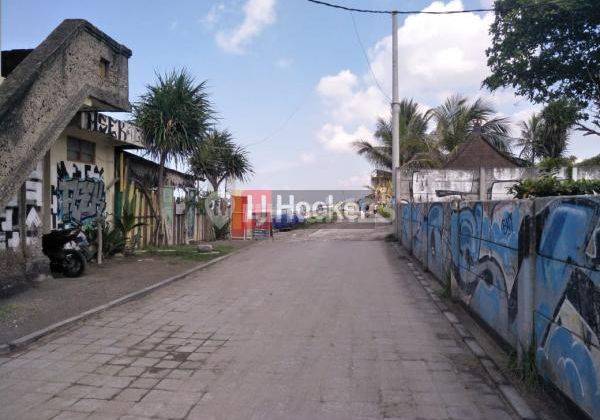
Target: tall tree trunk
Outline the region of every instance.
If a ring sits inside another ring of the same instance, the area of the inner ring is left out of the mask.
[[[208,241],[212,241],[216,240],[216,229],[209,214],[207,212],[207,218],[208,222],[206,231],[207,233],[206,238]],[[207,179],[213,188],[213,192],[216,192],[218,195],[218,189],[220,183],[217,178],[207,176]],[[220,200],[215,200],[213,205],[218,206],[220,211]],[[215,212],[215,206],[212,211]]]
[[[158,179],[157,214],[157,221],[154,234],[155,242],[156,246],[160,246],[164,244],[164,223],[162,211],[162,203],[164,184],[164,175],[166,159],[166,154],[162,153],[160,156],[159,167]]]

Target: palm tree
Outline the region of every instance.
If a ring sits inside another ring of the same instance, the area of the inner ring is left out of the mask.
[[[560,159],[564,158],[568,145],[570,130],[575,124],[579,117],[579,107],[572,102],[566,99],[561,99],[548,103],[545,108],[541,111],[541,117],[543,120],[543,129],[542,134],[539,140],[538,150],[538,157],[549,159]]]
[[[521,148],[519,155],[519,157],[529,162],[533,167],[536,157],[538,157],[540,140],[543,130],[543,120],[540,114],[534,114],[526,121],[521,121],[519,125],[521,129],[520,137],[516,140],[516,146]]]
[[[564,161],[568,146],[570,130],[575,124],[579,117],[579,107],[575,104],[565,99],[560,99],[549,103],[540,113],[532,115],[528,121],[523,121],[520,123],[521,131],[521,135],[516,144],[521,147],[520,156],[526,159],[533,165],[537,159],[542,160],[552,160],[559,165]]]
[[[196,147],[189,161],[192,172],[199,178],[204,178],[209,181],[214,191],[218,191],[220,185],[224,180],[228,179],[244,181],[253,171],[246,150],[235,144],[232,134],[226,130],[219,130],[213,129],[208,132],[203,142]]]
[[[411,99],[403,99],[400,103],[399,129],[400,133],[400,167],[434,167],[439,165],[441,156],[437,152],[437,146],[433,140],[427,133],[430,116],[429,112],[422,112],[416,102]],[[376,167],[389,173],[391,178],[392,160],[392,130],[390,120],[378,119],[373,142],[366,140],[355,141],[353,145],[358,154],[363,156]]]
[[[157,74],[157,84],[147,86],[147,92],[140,97],[140,101],[133,106],[133,118],[136,125],[141,129],[145,145],[151,156],[159,161],[157,212],[157,224],[155,232],[155,244],[160,244],[160,237],[164,227],[162,217],[162,193],[164,186],[164,173],[166,161],[172,161],[176,163],[188,156],[201,140],[208,128],[213,115],[205,88],[205,82],[197,84],[189,73],[184,69],[178,71],[174,70],[164,75]]]
[[[466,141],[475,130],[479,129],[483,137],[500,150],[509,151],[510,147],[510,126],[507,119],[495,117],[495,110],[481,98],[469,103],[466,97],[459,95],[452,95],[442,104],[432,110],[432,115],[436,125],[434,133],[440,145],[447,153],[451,153],[460,145]]]

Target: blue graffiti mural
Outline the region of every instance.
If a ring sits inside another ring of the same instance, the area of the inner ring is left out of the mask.
[[[515,323],[517,312],[516,304],[518,277],[522,260],[519,255],[519,234],[523,220],[521,206],[527,205],[510,202],[477,203],[467,204],[452,213],[451,233],[452,251],[452,275],[458,289],[458,294],[466,305],[511,345],[516,345],[517,340]]]
[[[520,333],[533,338],[538,372],[557,387],[581,408],[595,419],[600,417],[600,197],[563,197],[545,199],[463,203],[453,207],[448,203],[427,203],[405,204],[402,208],[402,244],[413,249],[413,253],[441,282],[446,282],[449,273],[454,292],[466,306],[510,345],[517,347]],[[520,282],[533,297],[533,331],[518,331],[518,294]]]
[[[540,372],[593,417],[600,418],[600,388],[599,384],[600,364],[599,338],[600,334],[600,251],[597,247],[600,236],[600,199],[575,197],[541,201],[536,215],[537,237],[535,332],[537,347],[537,362]]]
[[[413,205],[411,208],[412,232],[411,240],[412,242],[412,252],[419,261],[425,262],[427,251],[427,205]]]
[[[444,264],[446,257],[446,250],[449,249],[444,243],[447,238],[444,229],[444,212],[445,214],[444,204],[440,203],[434,203],[430,205],[427,218],[427,236],[428,240],[427,249],[427,256],[428,268],[438,279],[445,279]]]

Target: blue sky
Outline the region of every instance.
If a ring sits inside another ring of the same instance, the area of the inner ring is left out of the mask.
[[[220,119],[219,125],[232,131],[239,143],[248,146],[256,173],[247,186],[267,188],[358,188],[368,183],[369,165],[350,149],[352,139],[370,137],[377,116],[387,114],[387,100],[375,83],[357,39],[350,14],[317,6],[302,0],[105,1],[101,2],[68,1],[3,0],[2,5],[2,49],[26,48],[38,45],[64,18],[84,18],[133,50],[130,66],[130,100],[134,101],[154,79],[154,72],[186,67],[200,80],[207,80],[213,103]],[[400,19],[400,95],[413,97],[425,107],[433,107],[451,93],[488,97],[503,115],[512,117],[516,123],[537,108],[506,90],[492,94],[479,88],[486,71],[484,51],[488,44],[487,28],[492,20],[491,14],[467,14],[437,17],[421,15]],[[355,15],[357,28],[378,82],[389,96],[391,79],[390,18],[386,16]],[[489,0],[422,1],[355,0],[342,2],[359,7],[414,9],[451,9],[487,6]],[[574,136],[570,152],[580,157],[588,157],[600,152],[598,139]]]

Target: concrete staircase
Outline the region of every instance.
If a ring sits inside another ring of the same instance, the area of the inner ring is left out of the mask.
[[[40,45],[25,56],[0,85],[0,210],[13,197],[33,169],[79,110],[120,111],[130,111],[128,96],[128,60],[132,51],[117,42],[85,20],[68,19],[62,22]]]

